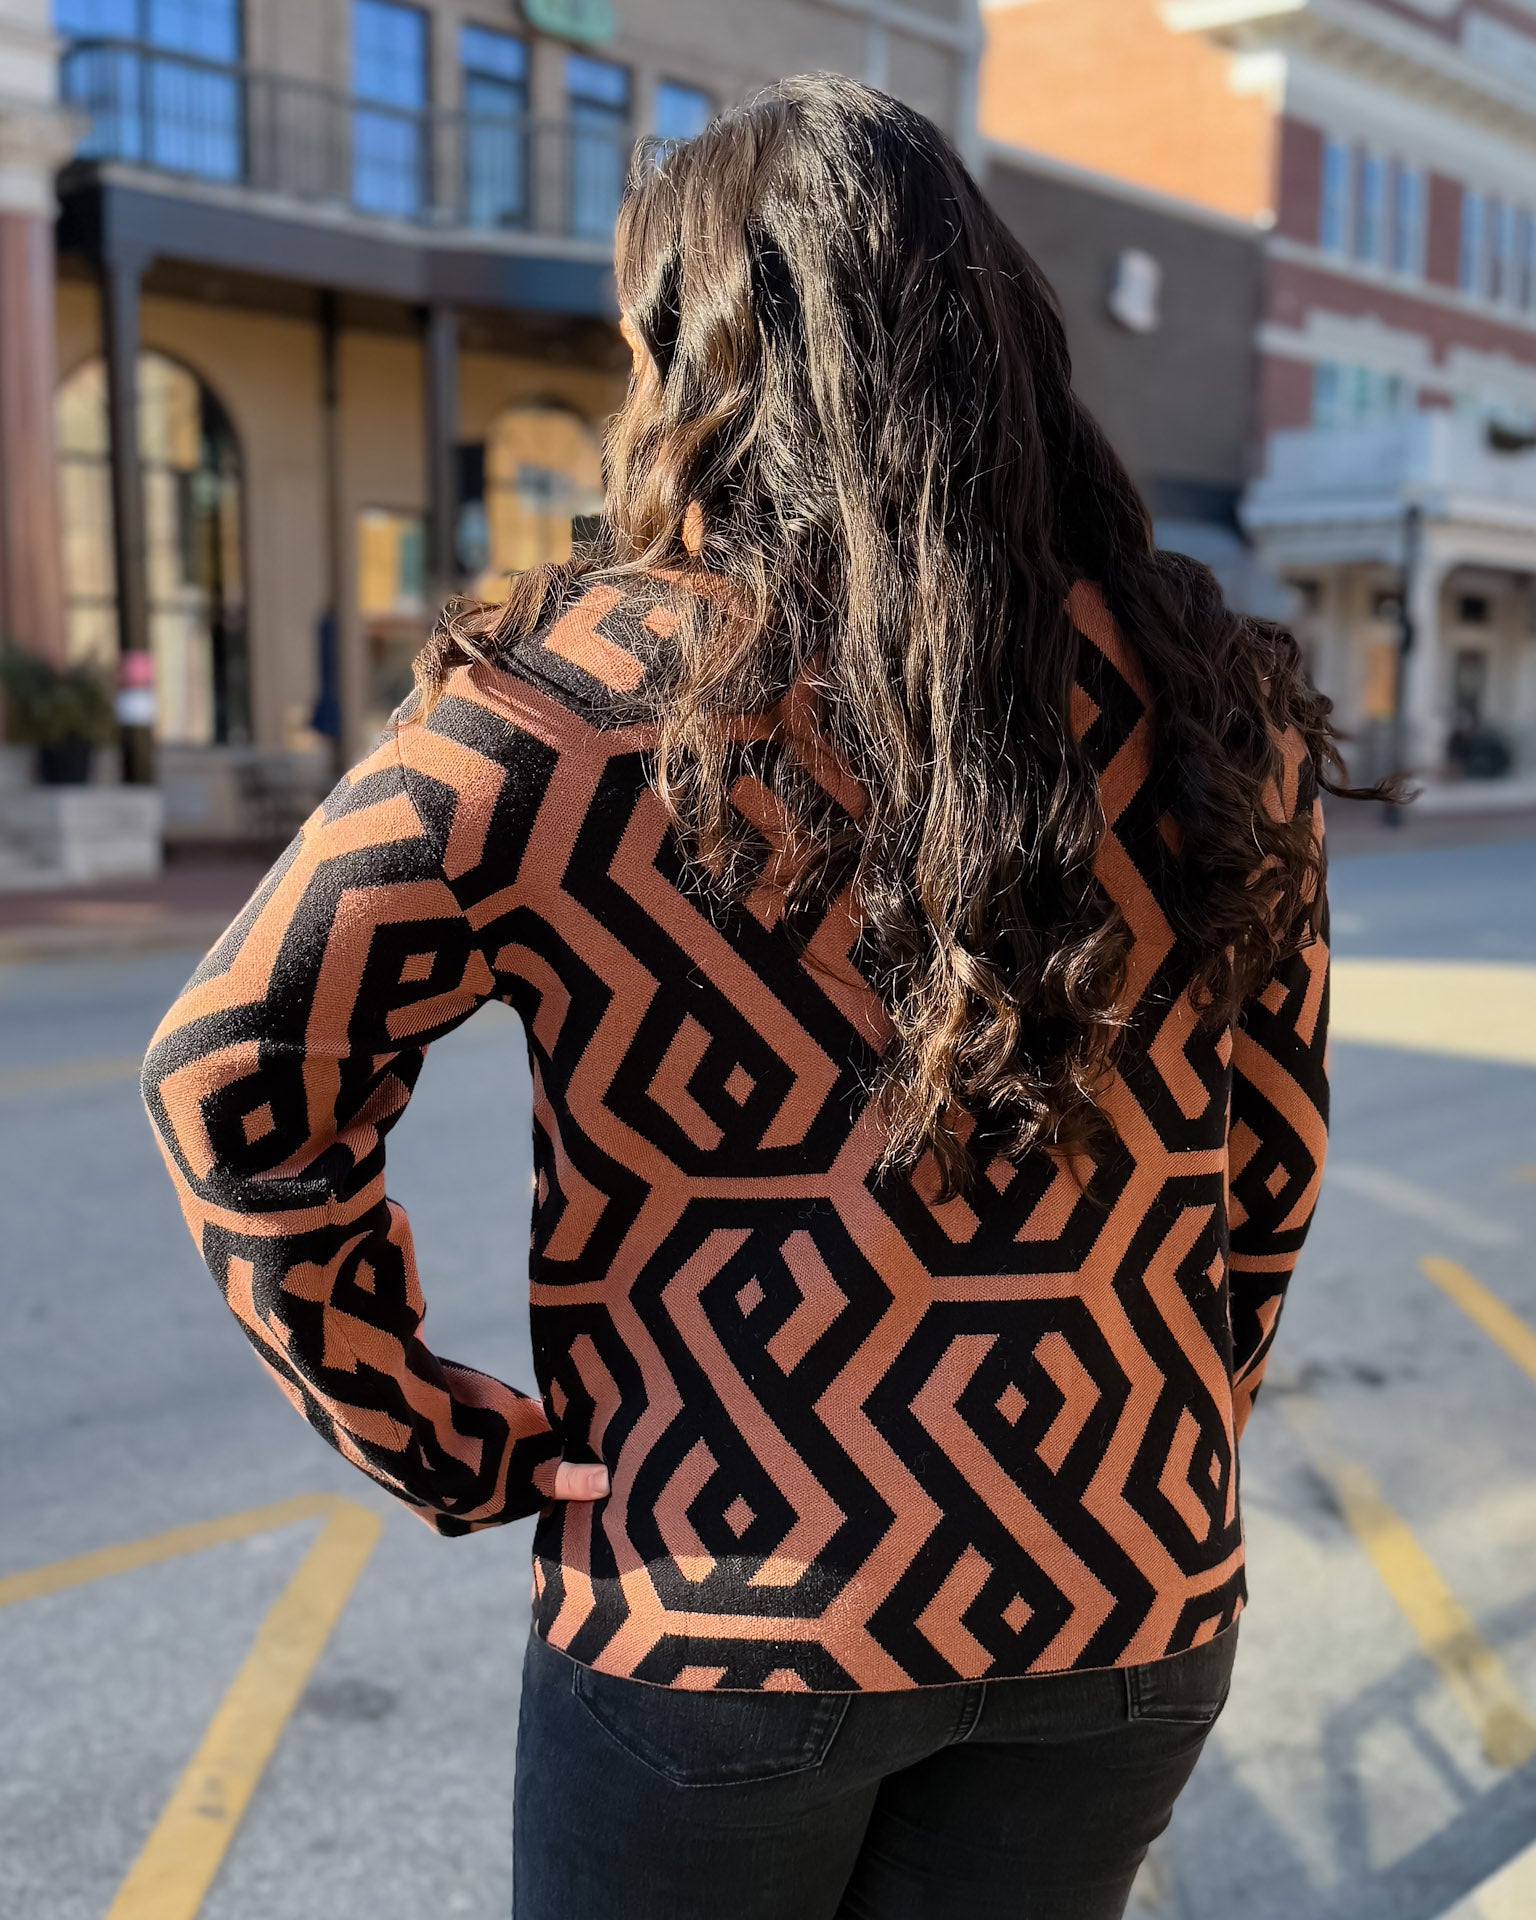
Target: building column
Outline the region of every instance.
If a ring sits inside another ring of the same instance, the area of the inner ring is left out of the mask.
[[[365,695],[365,667],[357,629],[355,593],[348,579],[347,560],[351,549],[347,524],[341,379],[342,334],[339,299],[327,289],[320,295],[319,328],[322,487],[324,504],[325,602],[317,633],[317,696],[311,725],[331,742],[331,771],[337,779],[346,771],[353,748],[362,744],[355,738]]]
[[[1441,592],[1452,562],[1426,540],[1410,581],[1408,609],[1412,624],[1413,642],[1402,667],[1402,751],[1405,766],[1418,774],[1434,774],[1443,761],[1446,724],[1441,691],[1444,677],[1441,632]]]
[[[57,102],[57,42],[52,32],[50,0],[0,0],[0,195],[0,635],[61,665],[68,652],[54,413],[57,384],[54,231],[56,212],[54,174],[72,149],[75,127]]]
[[[426,512],[425,568],[428,609],[434,619],[458,584],[458,570],[455,549],[457,497],[456,451],[458,408],[458,311],[451,306],[438,302],[425,311],[423,351]]]
[[[61,666],[67,655],[66,605],[54,411],[57,383],[53,218],[25,212],[0,211],[0,634]]]
[[[138,428],[137,379],[140,341],[140,288],[145,263],[138,256],[107,253],[100,263],[102,339],[105,367],[119,652],[119,712],[124,782],[146,784],[154,781],[154,683],[149,621],[144,504]]]

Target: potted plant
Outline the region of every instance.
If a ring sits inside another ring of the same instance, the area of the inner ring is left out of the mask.
[[[24,649],[7,645],[0,654],[0,690],[4,694],[7,736],[16,743],[37,749],[37,775],[41,785],[82,784],[90,780],[93,748],[114,738],[115,720],[113,693],[108,677],[92,662],[78,662],[62,667]]]

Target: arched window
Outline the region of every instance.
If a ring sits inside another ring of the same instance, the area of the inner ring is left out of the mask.
[[[157,739],[198,745],[250,740],[241,460],[234,431],[218,399],[189,369],[159,353],[144,351],[138,365],[139,449],[143,479],[150,631],[155,667]],[[76,369],[59,391],[57,413],[70,653],[112,663],[118,646],[109,464],[109,438],[104,365],[97,358]]]
[[[571,518],[596,513],[602,505],[601,449],[592,428],[575,412],[558,404],[542,403],[506,409],[494,419],[487,435],[484,454],[485,568],[475,590],[488,599],[505,595],[508,575],[545,562],[569,557]]]

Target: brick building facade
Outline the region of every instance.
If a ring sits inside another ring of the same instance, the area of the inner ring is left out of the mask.
[[[1255,437],[1242,517],[1261,554],[1299,587],[1318,676],[1354,727],[1386,738],[1400,722],[1416,764],[1433,772],[1469,731],[1498,734],[1519,767],[1536,768],[1536,458],[1524,445],[1536,435],[1536,8],[1526,0],[1034,0],[988,7],[990,41],[982,88],[983,128],[1250,217],[1264,238],[1264,288],[1254,331]],[[1091,53],[1096,65],[1095,111],[1072,121],[1052,104]],[[1184,87],[1190,111],[1166,110],[1174,87]]]

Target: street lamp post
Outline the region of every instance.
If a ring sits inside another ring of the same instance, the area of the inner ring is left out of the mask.
[[[1403,555],[1400,576],[1397,649],[1389,774],[1403,773],[1408,750],[1407,702],[1411,657],[1416,641],[1414,607],[1421,556],[1423,509],[1418,499],[1410,499],[1405,508],[1403,526]],[[1388,804],[1384,813],[1385,820],[1393,826],[1401,825],[1402,813],[1397,806]]]

